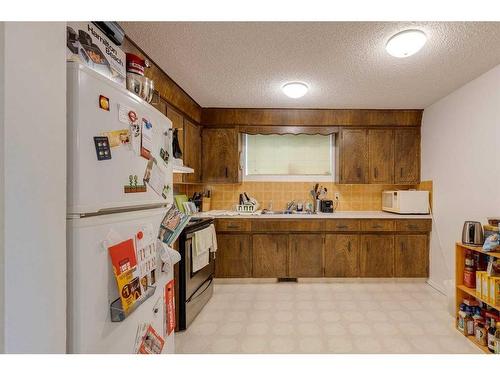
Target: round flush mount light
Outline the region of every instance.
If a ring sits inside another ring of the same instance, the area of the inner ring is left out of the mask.
[[[289,82],[282,86],[282,90],[288,97],[296,99],[301,97],[305,95],[307,92],[309,88],[308,87],[305,83],[299,82]]]
[[[408,57],[418,52],[425,44],[427,40],[427,37],[425,33],[419,30],[411,29],[413,30],[406,30],[398,33],[392,36],[389,40],[386,45],[386,49],[389,54],[395,57],[402,58]]]

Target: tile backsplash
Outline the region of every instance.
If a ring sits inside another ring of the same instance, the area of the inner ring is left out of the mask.
[[[292,200],[307,203],[312,201],[309,191],[313,188],[314,182],[243,182],[239,184],[193,185],[176,185],[176,193],[185,193],[190,197],[195,192],[209,189],[212,193],[211,210],[232,210],[238,202],[239,194],[245,192],[256,199],[260,204],[260,208],[268,208],[271,201],[274,210],[280,210],[285,209],[287,202]],[[326,199],[333,199],[335,191],[339,193],[340,198],[338,210],[343,211],[362,211],[381,210],[381,192],[385,190],[410,189],[420,188],[425,191],[430,184],[410,185],[338,184],[325,182],[319,185],[326,187],[328,191]],[[432,183],[429,188],[432,189]]]

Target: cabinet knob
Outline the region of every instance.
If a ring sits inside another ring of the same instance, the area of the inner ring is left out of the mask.
[[[378,176],[378,169],[376,166],[374,169],[374,177],[377,178]]]
[[[225,167],[225,176],[227,179],[228,175],[228,169],[229,168]]]
[[[400,171],[400,177],[403,177],[403,169],[401,166]]]
[[[336,228],[341,229],[346,229],[349,227],[346,225],[337,225]]]

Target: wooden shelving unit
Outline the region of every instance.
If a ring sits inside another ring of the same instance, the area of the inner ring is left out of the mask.
[[[495,309],[500,311],[500,306],[494,305],[490,303],[477,294],[475,289],[469,288],[462,284],[463,280],[463,273],[465,258],[465,250],[469,250],[493,257],[500,258],[500,252],[483,252],[481,246],[475,246],[467,245],[457,242],[456,245],[456,253],[455,280],[456,292],[455,296],[456,308],[456,317],[458,317],[459,307],[464,297],[471,296],[479,300]],[[466,338],[473,343],[484,352],[488,354],[491,354],[486,346],[481,345],[471,336],[467,336]]]

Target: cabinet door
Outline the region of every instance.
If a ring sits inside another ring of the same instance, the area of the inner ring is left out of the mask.
[[[368,152],[367,131],[363,129],[346,129],[341,131],[341,148],[340,152],[341,166],[341,183],[366,183],[368,180],[367,172],[368,164]]]
[[[394,235],[361,235],[360,264],[360,277],[393,277],[394,273]]]
[[[251,277],[252,273],[252,260],[249,235],[235,234],[217,234],[218,249],[216,253],[215,276],[220,278],[229,277]]]
[[[369,183],[385,183],[389,184],[394,182],[394,130],[375,129],[368,131],[369,167]]]
[[[359,235],[332,234],[334,235],[327,234],[325,238],[325,247],[324,251],[325,255],[325,277],[359,277]]]
[[[414,184],[420,182],[420,129],[397,129],[395,132],[395,184]]]
[[[429,260],[428,243],[428,235],[418,234],[420,235],[395,235],[395,241],[396,245],[395,252],[395,277],[428,277]]]
[[[287,263],[288,241],[288,235],[284,234],[255,234],[252,239],[253,277],[287,277]]]
[[[323,276],[323,236],[320,234],[289,234],[289,277],[319,277]]]
[[[240,168],[240,147],[238,133],[235,129],[203,129],[202,136],[202,164],[203,168],[202,177],[204,182],[239,182],[241,177]]]
[[[184,165],[194,169],[194,173],[184,175],[184,182],[200,182],[201,164],[201,131],[200,127],[199,127],[188,120],[184,118],[184,155],[183,159]]]

